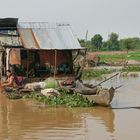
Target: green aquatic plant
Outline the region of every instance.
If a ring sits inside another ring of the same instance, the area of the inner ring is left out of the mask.
[[[127,66],[123,68],[122,69],[123,72],[140,72],[140,66],[139,65],[136,65],[132,66]]]
[[[130,77],[137,78],[135,77],[139,77],[139,74],[137,73],[130,73]]]
[[[12,92],[7,92],[6,96],[7,96],[8,99],[19,99],[23,97],[19,94]]]
[[[95,103],[93,102],[91,102],[87,99],[76,93],[70,94],[72,93],[66,93],[68,92],[64,89],[62,89],[58,92],[60,92],[60,95],[58,96],[47,96],[37,95],[34,91],[32,94],[24,96],[23,98],[27,98],[36,99],[34,100],[40,102],[45,103],[46,106],[58,106],[62,105],[60,106],[75,107],[90,107],[95,105]]]
[[[128,72],[124,72],[119,75],[122,77],[128,77]]]
[[[123,72],[123,74],[122,72],[120,76],[125,78],[130,77],[136,78],[139,77],[139,74],[134,72]]]
[[[102,69],[92,69],[84,70],[83,73],[82,77],[83,79],[96,78],[103,78],[101,77],[105,74],[109,74],[113,72],[115,72],[115,70],[110,70],[106,68]]]

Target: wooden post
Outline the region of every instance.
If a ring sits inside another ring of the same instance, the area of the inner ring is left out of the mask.
[[[85,49],[87,46],[87,42],[88,34],[88,30],[86,31],[85,40]]]
[[[51,50],[47,51],[49,52],[49,58],[50,70],[50,78],[51,76],[52,72],[52,68],[51,64],[52,66],[51,61],[51,52],[52,54]]]
[[[54,80],[56,77],[56,71],[57,59],[57,50],[55,50],[55,59],[54,72]]]
[[[28,79],[29,77],[29,50],[27,50],[27,74],[26,75]]]
[[[0,46],[0,82],[2,79],[2,66],[3,68],[2,63],[2,46]]]
[[[6,50],[6,70],[9,70],[9,65],[10,53],[10,49],[8,47]]]

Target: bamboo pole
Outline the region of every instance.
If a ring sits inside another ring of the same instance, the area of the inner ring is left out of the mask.
[[[116,74],[104,80],[98,84],[92,87],[94,88],[101,85],[103,83],[113,78],[114,77],[119,75],[119,73],[116,73]]]

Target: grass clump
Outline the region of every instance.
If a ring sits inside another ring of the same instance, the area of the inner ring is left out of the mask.
[[[101,58],[101,62],[114,62],[122,60],[125,60],[126,59],[126,55],[122,54],[102,54],[98,56]]]
[[[138,65],[134,65],[132,66],[127,66],[123,68],[122,67],[122,72],[139,72],[140,70],[140,66]]]
[[[35,92],[29,95],[24,96],[24,98],[30,98],[34,99],[39,102],[45,103],[46,106],[58,106],[62,105],[60,106],[73,107],[89,107],[94,106],[95,103],[93,102],[91,102],[87,99],[78,94],[74,93],[75,94],[69,94],[63,89],[61,89],[60,94],[59,96],[41,96],[36,94]]]
[[[132,51],[134,52],[129,52],[127,56],[127,60],[133,60],[140,61],[140,51]]]
[[[114,70],[110,70],[105,68],[103,69],[92,69],[84,70],[83,73],[82,77],[83,79],[96,78],[103,78],[101,77],[105,74],[109,74],[113,72],[114,72]]]
[[[23,97],[21,95],[14,92],[8,92],[6,95],[8,99],[13,99],[11,100],[18,99],[19,99]]]
[[[99,61],[104,62],[110,62],[108,63],[112,62],[111,63],[115,62],[119,62],[127,60],[133,60],[140,61],[140,51],[133,51],[129,52],[127,55],[127,53],[121,54],[114,54],[116,53],[112,54],[114,53],[110,54],[100,54],[99,56],[101,60]]]
[[[123,72],[123,74],[122,72],[120,76],[126,78],[131,77],[135,78],[139,77],[139,74],[134,72]]]

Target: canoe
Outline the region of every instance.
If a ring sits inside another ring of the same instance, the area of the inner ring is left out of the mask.
[[[75,84],[75,88],[72,90],[80,94],[85,98],[86,98],[90,101],[92,101],[100,105],[107,106],[109,106],[113,99],[115,91],[116,90],[112,87],[109,89],[99,88],[95,87],[97,88],[90,88],[86,86],[81,82],[80,81],[76,81]]]
[[[74,91],[83,95],[95,95],[97,92],[97,88],[96,87],[94,88],[90,88],[86,86],[81,82],[78,80],[76,82],[75,80],[73,91]]]
[[[97,93],[94,95],[85,95],[81,94],[82,96],[86,98],[90,101],[92,101],[98,104],[98,105],[109,106],[112,101],[114,96],[115,90],[112,86],[110,89],[102,89]]]

